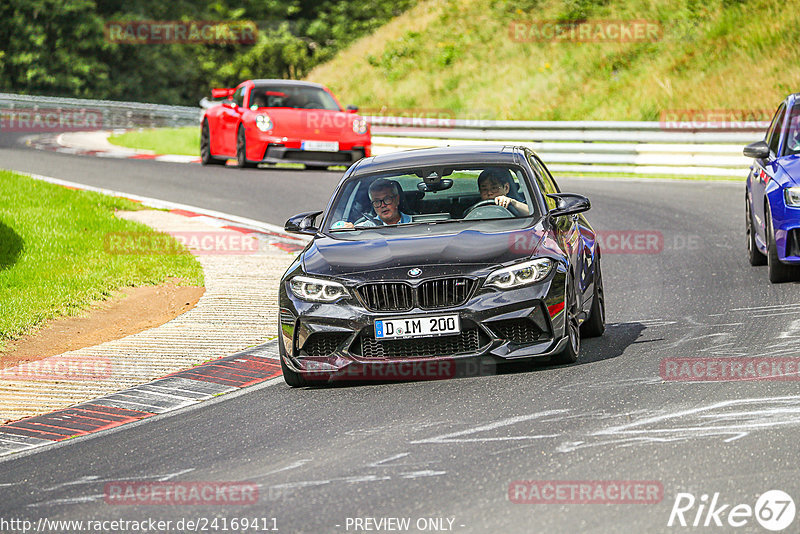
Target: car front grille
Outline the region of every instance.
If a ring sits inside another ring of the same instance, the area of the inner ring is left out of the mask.
[[[311,356],[326,356],[331,354],[336,351],[341,344],[351,335],[347,332],[320,332],[311,334],[302,347],[302,351]]]
[[[360,354],[365,358],[406,358],[448,356],[464,353],[476,353],[489,339],[475,327],[463,330],[459,335],[435,337],[426,337],[379,341],[372,337],[362,333],[359,337],[360,341]]]
[[[395,282],[367,284],[358,288],[357,292],[368,309],[375,311],[409,311],[415,304],[424,309],[432,309],[464,305],[475,287],[476,281],[470,278],[458,277],[425,281],[416,288],[405,282]]]
[[[516,319],[510,319],[492,322],[486,325],[495,332],[499,337],[518,344],[531,343],[538,341],[544,332],[533,322],[526,318],[520,318]]]
[[[377,311],[403,311],[410,310],[413,305],[413,289],[409,284],[393,282],[391,283],[378,283],[365,285],[358,289],[359,294],[367,307],[369,309]]]
[[[473,289],[475,281],[468,278],[450,278],[446,279],[427,281],[420,285],[417,291],[420,307],[429,309],[462,305],[466,301]]]

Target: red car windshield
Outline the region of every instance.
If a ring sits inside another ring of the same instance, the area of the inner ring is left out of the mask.
[[[321,110],[341,111],[340,107],[330,94],[320,88],[315,87],[287,85],[288,86],[271,85],[267,86],[255,86],[252,91],[250,99],[250,109],[268,108],[323,109]]]

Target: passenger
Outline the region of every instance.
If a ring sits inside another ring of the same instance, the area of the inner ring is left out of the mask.
[[[267,107],[267,102],[265,97],[263,94],[259,94],[257,95],[256,95],[250,108],[254,110],[263,107]]]
[[[490,200],[494,200],[497,205],[507,209],[516,215],[521,216],[526,216],[530,214],[528,206],[523,202],[510,197],[514,185],[511,177],[506,169],[494,168],[488,168],[481,172],[478,178],[478,186],[482,201]]]
[[[372,206],[378,216],[378,220],[366,215],[354,223],[346,221],[339,221],[332,225],[331,229],[341,229],[352,228],[356,226],[365,227],[373,227],[381,225],[408,224],[412,222],[411,216],[400,211],[400,203],[402,191],[397,182],[380,178],[376,180],[369,186],[368,193]]]

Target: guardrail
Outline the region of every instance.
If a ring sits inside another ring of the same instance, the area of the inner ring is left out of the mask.
[[[762,139],[768,123],[753,123],[746,129],[731,131],[711,126],[704,127],[674,123],[638,121],[533,121],[367,116],[373,135],[373,152],[377,154],[422,147],[473,144],[524,144],[534,149],[555,173],[631,173],[635,174],[744,177],[752,161],[741,154],[743,145]],[[198,126],[203,108],[126,102],[35,96],[0,93],[0,130],[46,132],[103,129]]]
[[[737,131],[713,126],[701,127],[691,124],[633,121],[501,121],[372,116],[367,118],[372,126],[373,138],[373,152],[378,154],[391,151],[427,147],[506,143],[528,145],[539,154],[552,171],[560,173],[620,173],[693,176],[744,177],[753,160],[742,155],[743,145],[762,139],[768,123],[762,122],[749,124],[747,129]]]
[[[164,127],[198,126],[202,110],[193,107],[99,100],[37,96],[0,93],[0,130],[36,133],[98,129],[118,129]]]

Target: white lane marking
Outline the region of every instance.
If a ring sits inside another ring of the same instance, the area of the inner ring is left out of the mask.
[[[445,471],[424,470],[418,471],[404,473],[400,473],[401,478],[409,479],[413,479],[425,477],[438,476],[445,475],[446,473]]]
[[[27,504],[26,507],[34,507],[58,505],[73,504],[79,504],[95,502],[104,498],[106,496],[102,494],[97,494],[93,495],[81,496],[75,497],[63,498]]]
[[[398,459],[406,457],[411,453],[406,452],[404,453],[400,453],[378,461],[371,463],[367,464],[367,467],[383,467],[385,463],[391,462]]]
[[[568,410],[563,409],[559,410],[553,410],[508,418],[464,430],[415,441],[409,442],[412,444],[420,444],[435,443],[439,444],[450,443],[483,442],[540,439],[551,437],[557,437],[557,434],[551,435],[536,435],[514,436],[479,438],[461,438],[461,436],[471,435],[480,432],[490,431],[522,422],[568,412]]]
[[[298,468],[312,461],[312,459],[302,459],[293,462],[288,465],[263,473],[254,475],[253,477],[249,477],[250,480],[257,480],[278,473],[287,471]]]
[[[792,308],[800,308],[800,303],[792,303],[790,304],[784,304],[752,307],[734,308],[729,311],[755,311],[760,310],[764,311],[771,310],[784,310]]]

